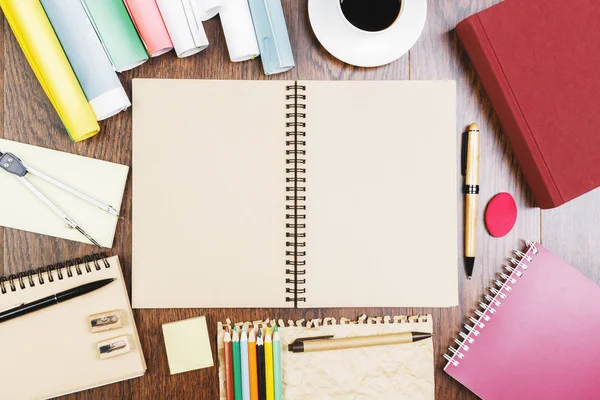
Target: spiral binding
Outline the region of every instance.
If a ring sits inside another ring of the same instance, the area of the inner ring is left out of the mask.
[[[476,342],[478,337],[485,328],[486,324],[491,320],[503,303],[528,268],[533,259],[532,255],[534,256],[538,254],[538,250],[533,241],[527,241],[528,251],[524,253],[520,251],[514,251],[516,258],[513,257],[509,259],[511,265],[503,265],[504,269],[508,272],[508,275],[502,271],[499,275],[501,277],[493,282],[497,287],[489,288],[491,294],[484,294],[485,300],[479,303],[480,308],[474,311],[476,317],[469,317],[470,323],[464,325],[466,333],[461,330],[459,333],[460,339],[455,337],[454,341],[458,347],[447,347],[451,354],[445,353],[444,358],[448,361],[448,365],[458,366],[465,355]]]
[[[303,286],[306,282],[306,278],[299,278],[306,274],[306,270],[299,268],[305,266],[305,243],[306,197],[305,157],[306,133],[305,129],[306,109],[306,87],[297,83],[286,86],[286,111],[286,140],[286,204],[286,253],[286,284],[291,286],[286,287],[286,302],[293,302],[296,308],[299,302],[306,302],[305,294],[307,290]]]
[[[87,255],[82,258],[77,258],[45,267],[9,275],[8,277],[4,276],[0,277],[0,295],[6,294],[10,292],[16,292],[19,288],[23,290],[29,287],[35,287],[36,284],[43,285],[47,282],[54,282],[56,279],[61,280],[72,277],[76,274],[81,275],[84,273],[90,273],[94,270],[101,271],[101,261],[105,268],[111,268],[107,260],[108,256],[104,252],[100,254]]]

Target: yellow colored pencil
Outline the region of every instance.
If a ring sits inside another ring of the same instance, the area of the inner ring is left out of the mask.
[[[266,400],[274,400],[275,397],[274,392],[274,382],[273,355],[273,345],[270,333],[268,328],[266,328],[265,343],[264,342],[265,356],[265,364],[266,386]]]

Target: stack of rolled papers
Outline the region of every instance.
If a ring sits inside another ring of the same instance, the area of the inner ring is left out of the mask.
[[[0,0],[0,4],[5,16],[13,31],[18,42],[38,80],[54,107],[73,141],[80,141],[96,135],[100,130],[96,116],[85,96],[58,40],[39,0]],[[93,101],[97,94],[90,92]]]
[[[127,95],[97,35],[91,22],[88,18],[80,0],[41,0],[42,5],[50,21],[83,91],[99,121],[110,117],[128,108],[131,104]]]
[[[294,67],[294,61],[280,0],[0,0],[0,6],[37,78],[53,105],[73,141],[81,141],[95,135],[101,130],[97,122],[108,118],[130,107],[131,103],[116,73],[127,71],[140,65],[150,58],[162,55],[174,48],[178,57],[187,57],[208,48],[209,42],[203,27],[203,22],[219,14],[231,61],[236,62],[255,59],[260,53],[265,73],[269,75],[286,71]]]

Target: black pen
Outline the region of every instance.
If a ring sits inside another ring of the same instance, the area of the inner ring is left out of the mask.
[[[19,304],[12,308],[3,310],[0,314],[0,323],[55,305],[97,290],[107,285],[117,279],[112,278],[108,279],[100,280],[82,285],[29,303]]]

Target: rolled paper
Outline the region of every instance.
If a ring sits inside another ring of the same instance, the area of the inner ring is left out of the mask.
[[[173,49],[173,45],[170,38],[163,20],[155,0],[123,0],[135,26],[150,57],[157,57]]]
[[[85,9],[101,41],[108,56],[117,72],[123,72],[139,66],[149,59],[148,55],[122,0],[82,0]]]
[[[249,6],[247,0],[227,0],[219,13],[230,57],[232,62],[238,62],[253,59],[260,54]]]
[[[81,88],[65,54],[39,0],[0,0],[0,6],[17,40],[37,78],[58,114],[73,141],[80,141],[96,135],[100,130],[96,117]]]
[[[127,95],[99,39],[82,5],[80,0],[41,0],[42,5],[58,38],[83,91],[98,120],[104,120],[128,108],[131,104]]]
[[[227,0],[196,0],[194,4],[199,17],[203,21],[208,20],[216,16],[220,11],[222,7],[222,4],[227,2]]]
[[[208,47],[209,43],[201,21],[194,11],[194,6],[191,0],[156,0],[158,6],[177,54],[179,58],[187,57],[197,53]]]
[[[293,68],[295,64],[282,6],[281,0],[249,0],[249,5],[259,47],[264,71],[266,75],[270,75],[285,72]]]

